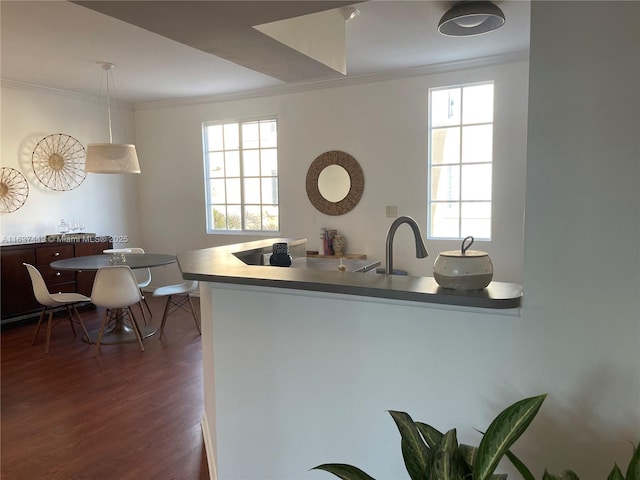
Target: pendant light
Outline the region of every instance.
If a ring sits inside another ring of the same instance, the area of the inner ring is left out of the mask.
[[[141,173],[135,146],[131,144],[115,144],[112,140],[112,130],[110,96],[110,80],[113,85],[113,76],[112,71],[114,64],[104,62],[101,64],[106,76],[107,111],[108,115],[109,135],[109,143],[102,143],[88,144],[87,148],[85,164],[85,171],[88,173]]]
[[[500,8],[489,1],[464,1],[458,3],[445,13],[438,24],[438,31],[443,35],[460,37],[476,35],[486,33],[501,27],[505,22],[505,18],[504,14]]]

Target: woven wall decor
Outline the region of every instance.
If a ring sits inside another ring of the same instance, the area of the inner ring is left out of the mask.
[[[17,170],[7,167],[2,167],[0,175],[0,213],[10,213],[16,211],[25,203],[29,193],[29,189],[27,181],[24,175]]]
[[[40,140],[34,149],[32,156],[32,166],[36,177],[44,186],[57,191],[67,191],[77,188],[86,178],[85,167],[86,150],[80,142],[71,136],[59,133],[47,136]]]
[[[326,152],[320,155],[313,161],[308,170],[306,180],[306,189],[309,200],[317,210],[325,214],[335,216],[344,214],[350,211],[357,205],[361,198],[364,190],[364,175],[361,167],[355,158],[346,152],[334,150]],[[320,191],[318,185],[319,176],[324,169],[332,165],[337,165],[343,167],[348,174],[350,182],[349,190],[346,196],[342,200],[335,202],[330,201],[325,198]]]

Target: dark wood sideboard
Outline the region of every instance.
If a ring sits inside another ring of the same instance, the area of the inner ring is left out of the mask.
[[[41,307],[34,297],[31,281],[26,268],[22,263],[29,263],[37,267],[41,273],[51,293],[64,292],[76,292],[90,296],[96,271],[63,271],[53,269],[49,266],[51,262],[65,258],[101,254],[104,249],[112,248],[112,243],[109,237],[96,237],[79,241],[57,241],[1,246],[0,250],[1,262],[0,266],[1,284],[1,323],[6,323],[36,315],[40,311]]]

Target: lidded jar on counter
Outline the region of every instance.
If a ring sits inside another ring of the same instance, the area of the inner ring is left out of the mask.
[[[468,249],[474,242],[474,236],[468,236],[463,241],[460,250],[440,252],[435,261],[433,273],[436,281],[441,287],[446,288],[460,290],[474,290],[483,289],[488,286],[492,279],[493,275],[493,264],[487,252]]]

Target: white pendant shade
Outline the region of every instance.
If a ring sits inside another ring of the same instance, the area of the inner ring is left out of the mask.
[[[85,165],[85,172],[90,173],[107,173],[111,174],[132,173],[141,173],[135,146],[131,144],[116,144],[112,143],[111,105],[110,98],[110,76],[113,84],[112,70],[115,64],[104,62],[100,62],[105,73],[106,79],[107,108],[109,132],[109,143],[96,143],[87,145]]]
[[[85,165],[85,171],[89,173],[115,173],[119,174],[126,173],[141,173],[135,146],[130,144],[99,143],[101,144],[88,144],[87,149]]]

